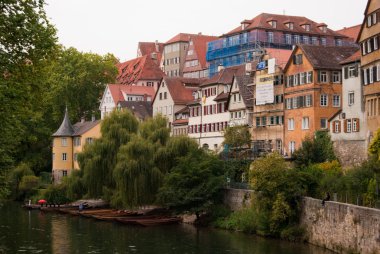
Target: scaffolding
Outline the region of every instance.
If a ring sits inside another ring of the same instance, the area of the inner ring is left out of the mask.
[[[235,66],[260,59],[264,52],[264,48],[271,48],[291,50],[295,44],[321,45],[322,41],[322,38],[315,36],[296,34],[285,34],[279,31],[268,32],[264,30],[260,30],[256,29],[249,32],[230,36],[215,41],[209,42],[206,57],[210,67],[209,75],[211,77],[218,72],[218,66],[223,65],[221,66],[228,67]],[[324,38],[324,45],[329,46],[351,46],[356,44],[350,41],[341,40],[338,42],[334,37],[328,36]]]

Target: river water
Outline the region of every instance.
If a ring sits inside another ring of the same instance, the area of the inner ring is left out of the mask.
[[[305,244],[295,244],[283,241],[268,239],[240,233],[204,228],[198,229],[190,225],[182,225],[154,227],[140,227],[121,225],[116,223],[104,222],[86,218],[50,213],[44,213],[36,210],[30,211],[22,209],[19,203],[5,203],[0,208],[0,253],[51,253],[55,254],[84,253],[101,253],[182,254],[266,254],[332,254],[328,250]]]

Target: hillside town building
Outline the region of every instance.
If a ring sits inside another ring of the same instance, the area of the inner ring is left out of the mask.
[[[263,13],[250,20],[241,21],[241,25],[229,32],[220,36],[220,39],[208,43],[207,60],[210,65],[210,76],[215,75],[220,64],[225,67],[234,66],[253,61],[261,57],[264,48],[274,48],[291,50],[294,45],[302,44],[307,45],[340,46],[352,45],[352,41],[346,36],[329,29],[327,25],[323,23],[317,23],[305,17]]]
[[[52,146],[52,173],[53,183],[57,184],[61,182],[63,177],[68,176],[75,170],[79,170],[78,158],[78,154],[83,151],[83,147],[87,144],[92,143],[93,141],[101,136],[100,127],[100,120],[97,120],[93,117],[91,121],[86,121],[83,119],[79,122],[73,125],[71,124],[67,108],[66,109],[64,118],[58,130],[52,135],[53,139]]]

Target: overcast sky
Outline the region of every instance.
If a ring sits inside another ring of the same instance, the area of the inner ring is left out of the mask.
[[[326,23],[331,29],[336,30],[362,23],[366,0],[239,0],[192,0],[188,1],[172,0],[76,0],[46,0],[47,4],[46,9],[48,17],[58,30],[59,42],[67,47],[73,46],[81,51],[90,52],[101,54],[112,53],[122,61],[128,60],[136,57],[137,43],[141,41],[154,41],[165,42],[178,33],[200,33],[218,36],[229,31],[238,26],[242,20],[253,18],[262,12],[300,16],[304,16],[318,23]]]

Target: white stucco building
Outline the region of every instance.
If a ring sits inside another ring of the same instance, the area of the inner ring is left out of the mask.
[[[140,86],[135,86],[115,84],[108,84],[105,89],[103,96],[100,103],[99,109],[101,112],[101,120],[108,114],[114,110],[119,102],[128,101],[143,101],[150,102],[153,100],[155,93],[154,87]]]
[[[365,108],[363,98],[363,88],[361,84],[360,65],[360,51],[359,51],[342,62],[343,77],[342,88],[342,109],[336,114],[329,119],[330,123],[330,130],[331,138],[334,144],[334,149],[344,166],[353,166],[358,164],[367,158],[367,154],[368,138],[365,121]]]
[[[197,140],[200,146],[215,151],[220,151],[223,147],[224,135],[223,131],[227,128],[230,119],[230,115],[227,109],[227,104],[230,88],[235,74],[237,74],[241,67],[233,67],[221,70],[218,74],[201,84],[200,89],[198,92],[198,96],[189,106],[188,136]]]

